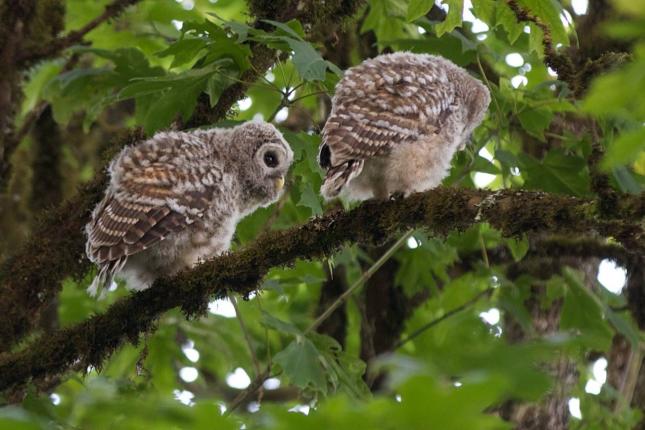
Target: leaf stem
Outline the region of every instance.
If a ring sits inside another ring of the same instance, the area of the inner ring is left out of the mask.
[[[246,325],[243,319],[237,303],[237,299],[232,295],[230,295],[229,298],[233,306],[239,323],[242,331],[250,353],[256,374],[256,376],[260,375],[260,368],[256,353],[252,345],[250,335]]]
[[[488,294],[492,291],[492,287],[482,291],[466,302],[461,305],[456,307],[437,318],[425,324],[416,330],[407,337],[399,341],[393,346],[392,350],[395,350],[403,346],[403,345],[417,337],[424,332],[433,327],[452,316],[466,309],[477,302],[483,296]]]
[[[362,275],[355,283],[342,294],[304,331],[305,335],[314,330],[332,314],[353,292],[370,278],[407,240],[413,233],[414,229],[410,229],[402,236],[366,271]]]
[[[484,239],[480,231],[479,238],[480,245],[481,247],[482,257],[485,264],[486,268],[490,268],[489,260],[487,252],[487,250]]]

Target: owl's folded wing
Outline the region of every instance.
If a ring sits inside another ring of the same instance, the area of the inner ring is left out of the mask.
[[[319,155],[319,164],[327,171],[325,181],[321,190],[327,199],[336,196],[345,184],[361,173],[363,161],[372,157],[388,155],[396,146],[407,144],[440,132],[442,121],[450,112],[449,104],[432,96],[433,86],[427,86],[422,89],[408,82],[401,81],[392,86],[377,86],[369,92],[349,97],[345,92],[337,95],[334,108],[324,127]]]
[[[385,155],[389,153],[395,144],[416,140],[419,134],[418,115],[395,112],[389,109],[385,109],[372,99],[364,99],[338,105],[330,115],[324,127],[322,136],[323,144],[327,146],[329,151],[329,160],[321,159],[321,167],[329,167],[339,165],[349,160],[364,159],[374,156]]]
[[[156,177],[160,176],[159,167],[151,167],[146,169],[138,176],[120,184],[120,191],[116,194],[108,194],[94,213],[88,228],[87,254],[98,265],[113,265],[123,261],[125,257],[138,253],[154,245],[172,233],[181,231],[194,222],[198,222],[208,207],[208,193],[212,192],[210,188],[194,189],[181,189],[174,183],[148,180],[152,175],[145,170],[156,169]]]
[[[439,133],[445,120],[452,113],[454,93],[444,84],[426,79],[423,86],[402,76],[396,82],[388,83],[380,79],[364,90],[349,86],[339,89],[334,100],[334,107],[323,129],[320,163],[323,168],[338,166],[350,160],[358,160],[389,154],[392,149],[398,145],[416,141],[426,136]]]

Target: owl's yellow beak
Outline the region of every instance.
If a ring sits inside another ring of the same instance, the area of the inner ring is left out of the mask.
[[[284,188],[285,180],[283,176],[281,176],[275,179],[275,185],[278,191],[282,190],[283,186]]]

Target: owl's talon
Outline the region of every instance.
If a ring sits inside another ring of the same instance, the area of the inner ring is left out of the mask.
[[[405,198],[405,193],[398,191],[399,192],[394,192],[394,193],[390,195],[389,200],[394,201],[401,200]]]

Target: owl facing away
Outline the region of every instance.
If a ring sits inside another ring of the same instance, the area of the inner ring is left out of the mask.
[[[138,290],[148,288],[157,277],[171,275],[228,249],[237,223],[245,216],[258,208],[275,202],[281,195],[285,176],[293,160],[293,153],[281,134],[273,125],[262,122],[249,122],[233,128],[217,128],[187,132],[160,132],[150,139],[124,149],[111,163],[109,168],[110,182],[103,199],[96,207],[86,228],[87,239],[86,252],[89,259],[99,267],[99,273],[87,291],[94,296],[100,287],[111,282],[114,276],[127,282],[128,288]]]
[[[441,56],[401,52],[379,56],[368,60],[355,67],[348,69],[336,88],[330,115],[323,129],[318,163],[327,172],[320,191],[327,200],[342,194],[351,200],[363,200],[371,198],[385,199],[396,193],[408,194],[424,191],[437,186],[448,173],[452,157],[458,149],[463,149],[472,132],[482,120],[491,99],[487,88],[463,69]]]

